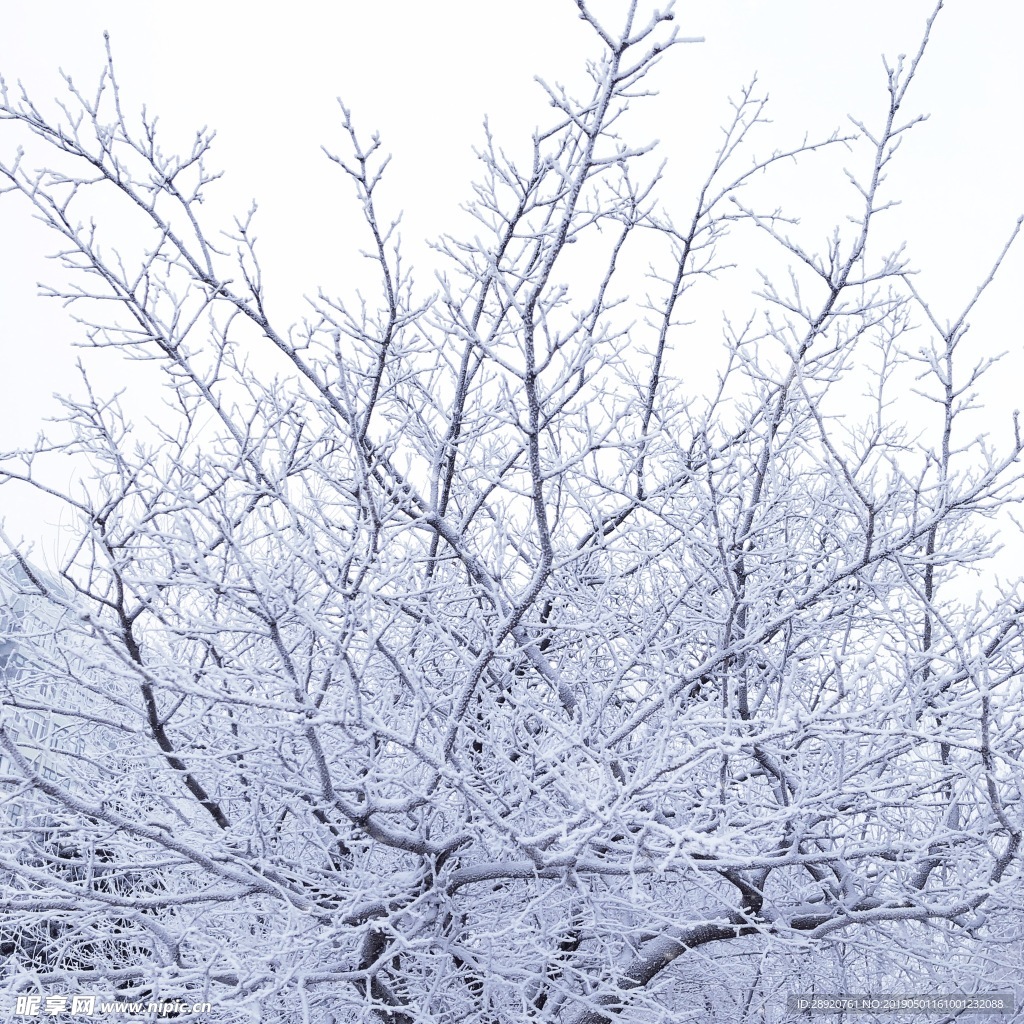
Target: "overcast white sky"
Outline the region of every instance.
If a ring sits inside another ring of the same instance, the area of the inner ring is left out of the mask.
[[[0,70],[9,83],[20,79],[40,102],[60,92],[59,67],[84,85],[96,79],[103,62],[103,29],[109,30],[128,109],[145,104],[162,115],[166,149],[204,124],[219,130],[215,158],[227,174],[220,194],[240,213],[257,197],[265,271],[279,310],[302,314],[300,297],[322,285],[342,293],[359,245],[350,186],[319,152],[321,143],[341,147],[335,96],[345,99],[365,133],[378,128],[394,157],[384,203],[405,214],[403,234],[413,256],[423,254],[416,242],[447,230],[475,172],[472,151],[487,113],[497,138],[520,150],[549,111],[532,75],[569,83],[578,82],[590,39],[572,0],[391,0],[387,3],[317,2],[265,5],[187,0],[164,4],[117,0],[6,3],[0,27]],[[662,95],[635,111],[634,141],[661,138],[676,189],[706,168],[729,95],[756,74],[771,97],[778,145],[843,126],[847,112],[876,121],[884,114],[885,83],[880,54],[914,53],[933,0],[682,0],[676,13],[682,33],[707,40],[672,51],[651,79]],[[1024,60],[1024,6],[1016,0],[947,0],[909,105],[932,118],[910,136],[891,182],[904,202],[889,229],[909,239],[909,253],[943,316],[954,316],[986,271],[1024,207]],[[59,309],[34,297],[37,282],[51,273],[43,255],[54,247],[41,228],[13,208],[13,196],[0,198],[0,450],[29,439],[53,404],[49,395],[74,386],[72,343],[80,334]],[[1021,245],[974,327],[991,335],[993,349],[1024,350],[1018,310],[1024,267]],[[4,487],[0,507],[13,533],[46,540],[48,528]],[[1019,364],[1003,376],[1009,394],[1017,390]],[[13,144],[0,122],[0,154],[9,158]],[[624,0],[599,0],[602,10],[622,10]]]

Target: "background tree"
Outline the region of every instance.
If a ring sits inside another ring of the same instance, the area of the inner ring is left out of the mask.
[[[923,53],[886,67],[888,107],[832,137],[758,154],[766,102],[752,84],[735,100],[722,142],[690,207],[658,197],[659,173],[628,135],[628,108],[651,68],[675,42],[671,9],[602,19],[578,0],[597,49],[583,99],[545,85],[555,114],[520,164],[486,136],[469,231],[439,241],[434,292],[416,288],[379,195],[386,159],[341,108],[349,150],[333,158],[359,198],[379,287],[375,297],[318,294],[304,323],[282,328],[268,312],[250,212],[224,230],[205,215],[211,135],[201,131],[181,157],[160,146],[152,117],[127,115],[110,61],[95,91],[70,91],[57,119],[5,90],[0,115],[47,155],[38,169],[22,154],[1,168],[7,183],[58,234],[72,282],[51,292],[74,308],[91,344],[156,370],[164,403],[140,426],[88,376],[55,435],[4,458],[0,481],[57,493],[75,517],[77,539],[56,589],[15,546],[22,588],[65,613],[5,685],[5,723],[43,681],[66,694],[69,713],[104,727],[70,778],[47,779],[0,725],[13,775],[3,806],[13,825],[44,800],[61,839],[60,856],[28,855],[16,826],[4,832],[5,926],[67,939],[88,919],[87,962],[10,940],[7,992],[122,992],[213,1002],[212,1020],[554,1021],[787,1019],[784,991],[1012,989],[1019,948],[1021,588],[975,583],[994,551],[993,520],[1021,494],[1017,421],[979,435],[969,424],[993,358],[969,337],[967,317],[1006,253],[998,254],[973,303],[947,324],[915,287],[906,257],[867,245],[889,205],[884,173],[915,117],[904,103]],[[842,147],[856,211],[819,248],[759,187],[798,158]],[[765,255],[755,318],[727,325],[720,359],[706,332],[685,329],[688,308],[746,254]],[[89,216],[115,198],[133,217],[106,230]],[[697,390],[695,349],[718,363],[715,387]],[[48,464],[70,458],[81,479],[62,490]]]

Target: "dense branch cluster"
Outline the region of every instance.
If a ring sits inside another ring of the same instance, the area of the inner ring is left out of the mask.
[[[225,231],[205,216],[211,136],[202,132],[184,157],[160,148],[154,120],[126,115],[111,63],[93,94],[72,85],[58,120],[4,88],[0,117],[32,138],[1,178],[59,237],[72,284],[52,290],[76,312],[92,345],[156,364],[166,402],[138,426],[88,378],[52,437],[3,458],[0,483],[57,493],[75,515],[75,545],[52,576],[9,544],[3,647],[0,938],[7,995],[87,992],[212,1002],[211,1021],[563,1022],[787,1019],[784,991],[1013,990],[1020,940],[1022,590],[1005,588],[976,599],[972,573],[992,554],[991,518],[1021,495],[1019,431],[972,434],[964,421],[989,368],[962,316],[944,325],[912,284],[904,255],[869,251],[869,231],[888,206],[884,169],[916,119],[901,112],[923,52],[888,69],[888,110],[842,135],[757,157],[765,101],[746,89],[690,209],[666,209],[640,148],[624,140],[644,76],[674,43],[671,8],[613,29],[576,0],[599,49],[583,99],[546,86],[555,115],[520,167],[487,135],[471,210],[477,233],[438,242],[435,292],[417,291],[379,196],[386,160],[341,108],[349,152],[332,158],[357,192],[380,285],[376,304],[319,293],[304,324],[283,328],[268,314],[250,212]],[[749,181],[794,157],[842,145],[861,212],[817,252],[792,239],[788,218],[746,199]],[[789,276],[763,273],[758,315],[705,357],[720,362],[715,390],[687,392],[694,334],[681,326],[704,281],[726,274],[752,232],[771,240]],[[90,202],[114,191],[131,214],[118,247],[90,225]],[[910,390],[929,400],[929,423],[911,433],[901,423]],[[63,458],[78,467],[79,484],[59,493],[50,466]],[[44,723],[46,745],[24,723]]]

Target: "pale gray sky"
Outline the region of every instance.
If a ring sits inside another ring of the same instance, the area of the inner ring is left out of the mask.
[[[365,135],[377,128],[394,157],[383,204],[405,212],[403,236],[417,260],[425,254],[420,242],[449,228],[476,170],[472,151],[487,113],[496,137],[520,153],[549,111],[533,74],[570,84],[579,81],[589,38],[571,0],[391,0],[387,4],[298,2],[285,6],[187,0],[160,5],[127,0],[6,4],[0,28],[0,70],[11,85],[20,77],[39,102],[60,93],[59,66],[84,86],[94,81],[103,63],[103,29],[109,30],[128,110],[145,104],[162,115],[166,148],[204,124],[219,130],[215,159],[227,173],[219,192],[227,209],[242,213],[254,196],[261,204],[259,231],[271,297],[286,316],[302,316],[301,296],[323,285],[344,292],[361,238],[350,186],[320,153],[320,144],[341,148],[335,96],[345,99]],[[680,192],[706,169],[730,95],[755,73],[771,97],[776,145],[844,126],[848,111],[876,123],[884,113],[885,83],[880,54],[915,53],[932,0],[695,0],[678,4],[680,32],[707,40],[672,51],[650,80],[662,95],[635,110],[634,141],[659,138],[670,164],[668,186]],[[1018,55],[1024,34],[1024,6],[1014,0],[950,0],[941,15],[908,112],[931,112],[931,119],[912,133],[892,174],[893,190],[904,202],[886,226],[893,238],[905,236],[923,288],[937,297],[941,316],[954,316],[986,271],[1024,207],[1024,64]],[[0,199],[0,450],[33,437],[42,416],[55,408],[49,395],[74,386],[72,342],[80,335],[58,307],[34,298],[35,283],[50,272],[42,256],[54,247],[43,230],[13,208],[12,196]],[[1004,269],[1004,277],[975,323],[1019,356],[1023,346],[1016,299],[1024,274],[1023,245]],[[0,509],[13,533],[45,538],[44,517],[3,489]],[[814,197],[803,180],[798,194],[782,197],[814,212]],[[0,122],[0,154],[9,157],[14,143]],[[601,0],[601,9],[622,10],[622,0]],[[418,279],[426,286],[434,269],[425,263]],[[1016,392],[1018,377],[1007,374],[1008,392]]]

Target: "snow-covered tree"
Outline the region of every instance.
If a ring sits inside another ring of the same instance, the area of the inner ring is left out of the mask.
[[[469,226],[438,241],[431,290],[415,285],[381,189],[385,158],[342,108],[349,150],[333,158],[358,197],[379,287],[375,297],[318,293],[303,323],[279,325],[267,307],[251,214],[218,225],[202,203],[216,183],[205,132],[180,156],[160,144],[152,118],[130,116],[110,62],[96,90],[69,88],[58,118],[5,89],[0,114],[28,147],[1,167],[9,199],[22,199],[58,235],[69,282],[51,290],[75,311],[92,345],[159,371],[149,425],[137,424],[90,375],[51,435],[3,459],[0,483],[41,489],[65,502],[77,538],[55,585],[13,544],[8,587],[59,610],[59,626],[9,639],[24,653],[4,681],[0,928],[7,995],[88,992],[212,1002],[214,1021],[556,1022],[789,1020],[785,992],[1013,990],[1020,951],[1022,590],[987,577],[1005,506],[1021,499],[1021,438],[1015,419],[979,434],[965,414],[983,398],[992,353],[966,322],[1006,253],[995,255],[972,304],[947,323],[915,285],[904,253],[867,245],[891,203],[884,171],[918,118],[905,102],[923,53],[887,66],[887,105],[832,137],[762,152],[765,102],[753,85],[741,94],[695,196],[662,195],[645,147],[630,141],[629,104],[643,103],[645,75],[676,44],[671,7],[602,20],[576,0],[595,40],[588,95],[547,88],[554,114],[522,163],[485,137]],[[772,177],[807,155],[841,151],[853,203],[822,247],[770,201]],[[59,711],[94,736],[73,753],[74,771],[43,773],[13,729],[43,682],[63,694]],[[733,280],[740,314],[708,324],[703,294]],[[114,196],[124,209],[115,229],[89,219]],[[715,386],[694,388],[698,350]]]

